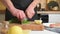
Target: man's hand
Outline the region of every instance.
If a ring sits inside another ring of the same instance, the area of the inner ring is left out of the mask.
[[[20,20],[22,20],[27,17],[25,16],[24,11],[17,9],[12,9],[14,10],[10,10],[10,11],[14,17],[15,16]]]
[[[27,17],[31,19],[34,15],[35,13],[34,9],[30,8],[27,8],[25,12],[27,16]]]
[[[26,10],[26,15],[29,16],[27,17],[31,19],[35,14],[34,7],[35,9],[36,5],[41,1],[39,0],[34,0],[28,7]]]

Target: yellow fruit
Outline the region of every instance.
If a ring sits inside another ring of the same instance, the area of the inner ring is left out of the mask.
[[[41,24],[42,22],[42,20],[35,20],[34,22],[37,24]]]
[[[22,28],[18,26],[13,26],[8,30],[7,34],[23,34]]]

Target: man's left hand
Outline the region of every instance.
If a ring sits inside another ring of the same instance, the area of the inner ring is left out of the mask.
[[[33,8],[27,8],[25,12],[27,16],[27,17],[31,19],[35,14],[35,12]]]

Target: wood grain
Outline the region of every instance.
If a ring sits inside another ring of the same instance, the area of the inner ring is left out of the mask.
[[[18,26],[22,27],[23,30],[30,30],[39,31],[43,31],[44,30],[44,26],[41,24],[37,25],[39,24],[33,24],[35,23],[29,24],[21,24],[11,23],[13,24],[9,24],[9,28],[13,26]],[[6,34],[7,33],[7,29],[3,28],[2,30],[2,34]]]
[[[21,25],[17,24],[13,25],[15,24],[10,24],[10,27],[14,26],[18,26],[22,27],[23,30],[40,30],[40,31],[44,30],[44,26],[41,24],[37,25],[39,24],[23,24]]]

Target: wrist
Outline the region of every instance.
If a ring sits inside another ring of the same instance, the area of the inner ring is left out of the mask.
[[[16,16],[17,10],[16,12],[16,8],[12,7],[7,9],[11,12],[11,14],[14,16]]]
[[[17,9],[14,7],[10,7],[12,8],[7,9],[12,13],[17,12],[15,10]]]

